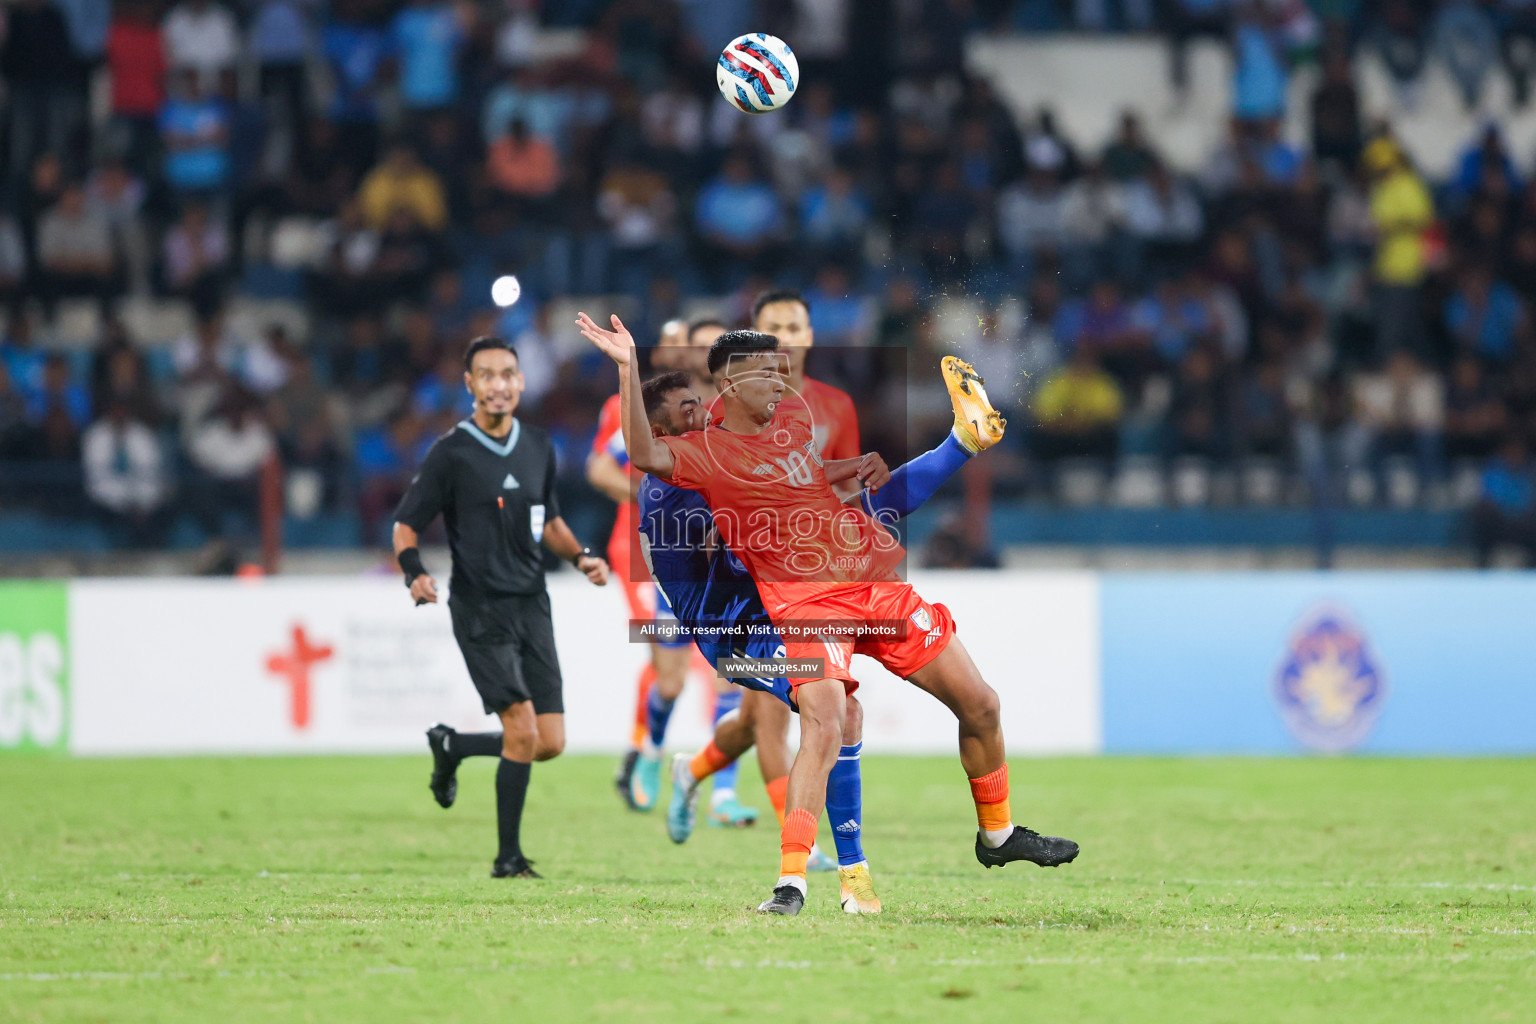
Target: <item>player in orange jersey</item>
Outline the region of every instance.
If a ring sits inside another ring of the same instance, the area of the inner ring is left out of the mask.
[[[828,775],[843,743],[847,698],[858,686],[848,667],[854,652],[868,655],[946,704],[959,721],[960,759],[969,780],[978,821],[974,853],[988,868],[1022,860],[1052,867],[1076,858],[1078,844],[1013,825],[998,700],[955,635],[955,625],[946,607],[928,603],[896,574],[905,554],[894,538],[862,508],[844,504],[832,490],[816,446],[811,419],[799,405],[786,402],[784,358],[774,337],[753,331],[727,332],[711,348],[709,362],[721,390],[723,414],[720,424],[681,437],[652,437],[643,404],[633,340],[615,315],[606,331],[582,313],[577,321],[583,333],[620,368],[621,425],[631,461],[639,469],[677,486],[698,491],[708,502],[721,540],[745,565],[758,586],[766,610],[786,642],[786,671],[801,720],[801,744],[789,774],[778,880],[760,912],[796,915],[805,903],[806,864],[823,808]]]
[[[809,304],[799,291],[777,288],[758,295],[752,306],[753,330],[776,337],[787,358],[786,394],[803,402],[811,420],[817,451],[824,461],[854,458],[860,454],[860,439],[855,404],[843,390],[804,375],[808,350],[815,345]],[[782,822],[787,778],[791,762],[789,743],[790,711],[782,702],[747,697],[757,705],[746,710],[755,718],[755,734],[759,767],[771,802]],[[838,869],[837,861],[813,845],[808,862],[810,871],[830,871]],[[840,484],[833,488],[844,499],[853,493],[852,485]]]

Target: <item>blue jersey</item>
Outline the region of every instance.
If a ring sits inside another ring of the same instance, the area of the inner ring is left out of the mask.
[[[744,565],[714,536],[712,554],[710,548],[715,525],[708,504],[698,492],[670,485],[647,474],[639,489],[639,531],[646,564],[674,616],[687,630],[712,666],[722,659],[734,655],[752,658],[783,657],[782,641],[767,614],[756,587]],[[741,684],[771,692],[787,701],[788,682],[781,678],[735,678]]]

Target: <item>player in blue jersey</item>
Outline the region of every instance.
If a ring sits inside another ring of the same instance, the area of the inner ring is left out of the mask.
[[[759,660],[784,658],[784,647],[743,564],[718,539],[709,507],[701,494],[645,476],[639,495],[641,545],[647,564],[679,623],[713,665],[732,657]],[[856,479],[866,486],[855,497],[871,515],[888,524],[916,509],[975,454],[999,441],[1005,423],[987,401],[980,377],[964,362],[947,356],[942,367],[955,411],[955,427],[939,447],[888,473],[877,455],[824,463],[829,483]],[[673,794],[668,814],[668,833],[675,842],[685,842],[693,828],[699,783],[745,753],[761,735],[759,760],[774,807],[782,815],[782,789],[788,773],[788,756],[767,758],[770,737],[784,733],[770,724],[760,735],[758,722],[791,705],[789,680],[774,676],[745,676],[732,679],[747,688],[739,713],[719,722],[712,742],[697,755],[676,754],[672,764]],[[861,709],[856,698],[849,695],[843,748],[828,781],[827,808],[837,849],[843,909],[851,914],[881,912],[861,844]],[[655,436],[675,436],[703,428],[707,412],[686,373],[666,373],[646,383],[642,389],[647,416]]]

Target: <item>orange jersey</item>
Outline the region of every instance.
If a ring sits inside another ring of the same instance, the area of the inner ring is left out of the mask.
[[[708,503],[721,538],[760,585],[793,583],[799,592],[831,590],[851,584],[892,579],[905,554],[898,541],[861,508],[843,504],[827,482],[822,457],[816,449],[811,416],[801,403],[783,402],[763,430],[754,436],[737,434],[713,425],[703,431],[659,439],[670,448],[675,464],[669,483],[700,492]],[[769,586],[760,586],[769,616],[776,616]]]
[[[859,430],[855,406],[849,395],[834,386],[806,377],[804,390],[800,396],[810,413],[817,450],[825,460],[838,460],[856,457],[861,454]]]

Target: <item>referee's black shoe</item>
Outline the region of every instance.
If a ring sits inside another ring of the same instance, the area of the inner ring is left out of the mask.
[[[757,908],[759,913],[793,916],[798,914],[804,905],[805,897],[798,887],[791,885],[785,885],[774,888],[772,897]]]
[[[646,809],[636,803],[633,793],[633,777],[639,757],[639,750],[630,750],[624,754],[619,767],[614,776],[614,784],[621,798],[630,810],[641,811]]]
[[[1004,866],[1012,861],[1026,861],[1045,867],[1053,867],[1073,861],[1079,852],[1078,844],[1068,839],[1045,836],[1023,826],[1015,826],[1013,832],[1002,845],[994,848],[987,846],[978,831],[975,847],[975,854],[978,861],[987,868]]]
[[[511,858],[499,859],[494,862],[491,877],[496,878],[515,878],[540,879],[544,877],[532,869],[530,860],[520,854]]]
[[[426,735],[434,763],[429,785],[434,797],[441,807],[450,808],[456,799],[457,785],[456,772],[461,759],[452,749],[456,731],[447,725],[439,723],[427,731]]]

